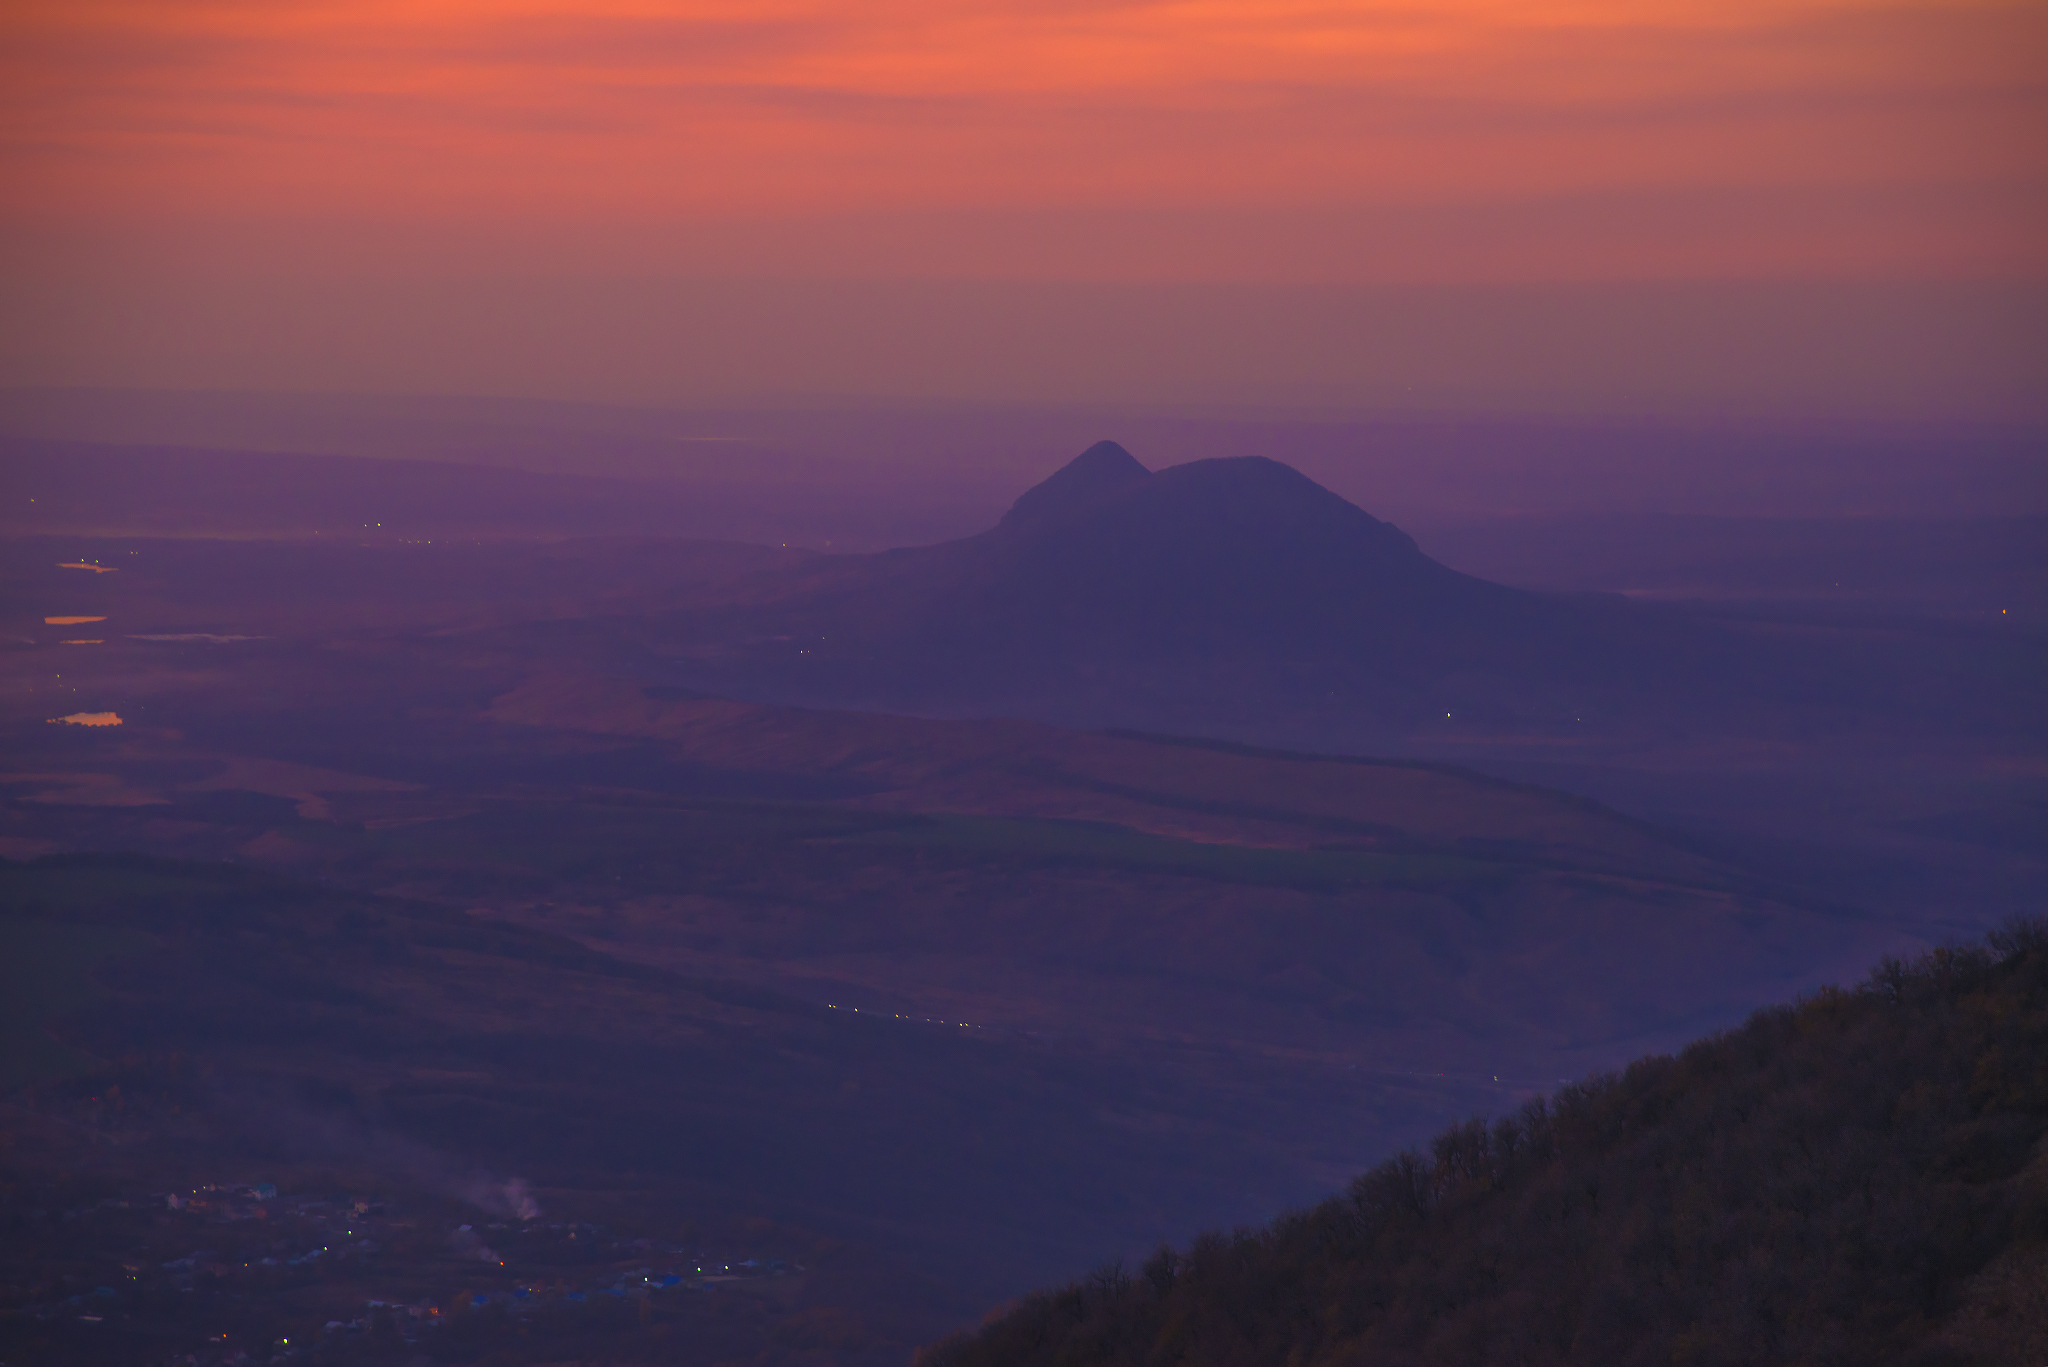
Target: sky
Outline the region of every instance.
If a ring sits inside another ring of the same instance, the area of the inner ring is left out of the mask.
[[[1462,407],[2033,419],[2048,410],[2048,5],[1967,0],[1739,0],[1078,3],[932,0],[688,4],[173,0],[15,0],[0,17],[0,245],[6,246],[0,383],[446,392],[679,403],[797,396],[1359,409]]]

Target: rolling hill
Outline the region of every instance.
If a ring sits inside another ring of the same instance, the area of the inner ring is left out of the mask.
[[[613,948],[689,964],[713,941],[724,972],[802,976],[818,988],[1016,1027],[1289,1051],[1375,1066],[1526,1078],[1573,1071],[1635,1036],[1674,1044],[1702,1022],[1744,1009],[1718,986],[1830,972],[1883,931],[1849,911],[1794,896],[1595,803],[1446,766],[1275,752],[1185,738],[1076,732],[1024,721],[924,719],[771,707],[581,676],[539,676],[494,701],[492,722],[649,746],[676,783],[735,794],[778,792],[917,823],[859,838],[865,850],[923,851],[896,872],[835,878],[825,870],[865,862],[845,846],[794,845],[760,861],[777,873],[733,873],[749,891],[639,904],[610,926]],[[742,910],[759,898],[777,907],[765,921]]]

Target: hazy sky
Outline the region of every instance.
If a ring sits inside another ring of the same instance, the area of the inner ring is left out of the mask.
[[[1081,3],[458,3],[15,0],[0,18],[6,314],[0,382],[411,390],[683,401],[791,394],[1340,406],[1480,406],[2041,416],[2048,244],[2048,5],[1957,0],[1740,0]]]

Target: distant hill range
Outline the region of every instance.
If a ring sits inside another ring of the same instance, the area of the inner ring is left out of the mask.
[[[2023,1364],[2048,1356],[2048,923],[2033,920],[1992,935],[1987,946],[1936,952],[1909,966],[1888,960],[1856,991],[1832,991],[1760,1013],[1739,1029],[1527,1104],[1516,1114],[1458,1126],[1360,1176],[1345,1193],[1259,1229],[1212,1235],[1022,1301],[981,1328],[920,1354],[920,1367],[1137,1367],[1141,1364],[1531,1364],[1693,1364],[1810,1363]]]

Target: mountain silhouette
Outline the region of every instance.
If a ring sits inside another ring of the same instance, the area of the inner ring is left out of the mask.
[[[1104,498],[1149,482],[1152,474],[1118,443],[1106,440],[1094,444],[1052,476],[1020,496],[999,525],[1002,530],[1016,532],[1062,520]]]
[[[1475,610],[1488,613],[1525,596],[1459,574],[1426,557],[1411,538],[1277,461],[1256,457],[1196,461],[1141,477],[1122,449],[1103,442],[1023,496],[993,533],[949,547],[948,554],[980,589],[979,609],[1107,647],[1306,649],[1315,656],[1364,646],[1360,633],[1413,631]]]
[[[1150,472],[1118,443],[1101,441],[1023,494],[990,531],[947,543],[861,556],[828,556],[748,581],[742,599],[677,614],[677,633],[694,683],[739,696],[816,705],[1034,716],[1073,724],[1242,729],[1244,718],[1332,708],[1361,723],[1407,726],[1462,709],[1556,719],[1582,714],[1585,680],[1607,677],[1614,615],[1630,605],[1567,600],[1481,581],[1431,560],[1411,537],[1278,461],[1261,457],[1207,459]]]
[[[993,530],[955,542],[833,561],[791,579],[786,601],[827,606],[859,629],[890,636],[938,630],[959,643],[977,637],[1040,648],[1083,644],[1118,655],[1173,650],[1306,648],[1317,655],[1354,646],[1362,628],[1445,626],[1460,613],[1536,603],[1538,599],[1451,571],[1423,554],[1412,539],[1278,461],[1257,457],[1203,460],[1150,473],[1121,447],[1105,440],[1023,494]]]

